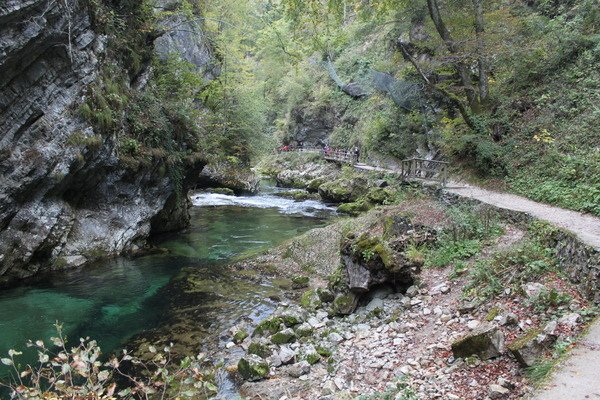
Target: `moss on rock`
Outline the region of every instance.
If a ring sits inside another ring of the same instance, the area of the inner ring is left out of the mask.
[[[257,381],[263,379],[267,377],[269,372],[269,366],[267,362],[259,356],[251,354],[240,359],[238,363],[238,371],[242,377],[244,379],[248,381]]]
[[[341,315],[348,315],[352,313],[356,308],[358,303],[358,299],[356,295],[350,292],[345,294],[339,294],[335,299],[333,303],[333,310],[336,314]]]
[[[239,331],[235,333],[233,337],[233,341],[237,344],[241,343],[245,339],[249,336],[247,332],[244,330],[239,330]]]
[[[255,329],[254,335],[261,335],[267,333],[272,334],[276,333],[282,329],[281,326],[283,324],[283,320],[279,317],[272,317],[264,320],[259,323]]]
[[[271,341],[273,344],[277,344],[279,345],[288,343],[292,342],[296,340],[296,336],[294,332],[289,328],[285,329],[285,330],[278,332],[271,337]]]
[[[306,290],[302,295],[300,301],[300,305],[304,308],[308,310],[314,310],[321,307],[322,303],[316,291],[314,290]]]
[[[309,281],[309,277],[307,276],[294,276],[292,279],[292,284],[294,289],[297,289],[304,288],[308,287]]]
[[[381,205],[386,204],[390,204],[395,199],[396,195],[396,191],[388,187],[383,188],[377,187],[375,188],[370,188],[365,196],[368,201],[372,203]]]
[[[269,357],[270,356],[272,352],[271,351],[267,345],[256,341],[254,341],[249,344],[247,352],[248,354],[252,354],[257,355],[263,358]]]
[[[356,216],[363,212],[370,210],[374,205],[363,199],[361,199],[355,202],[341,204],[337,209],[338,212],[348,214],[354,216]]]

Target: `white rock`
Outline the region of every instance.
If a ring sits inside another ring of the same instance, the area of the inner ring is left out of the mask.
[[[581,320],[581,316],[576,313],[573,313],[565,315],[558,320],[558,323],[565,326],[572,327],[576,326]]]
[[[467,322],[467,327],[472,330],[476,328],[480,325],[480,321],[476,320],[472,320]]]
[[[296,352],[290,348],[286,346],[282,346],[278,354],[280,359],[281,359],[282,364],[286,365],[294,362],[296,356]]]

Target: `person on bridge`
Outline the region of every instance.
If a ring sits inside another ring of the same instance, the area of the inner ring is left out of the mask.
[[[360,150],[358,146],[355,146],[353,150],[354,158],[355,158],[355,162],[357,163],[359,162],[360,154]]]

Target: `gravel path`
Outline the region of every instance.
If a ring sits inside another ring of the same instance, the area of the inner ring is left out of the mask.
[[[568,358],[559,365],[557,372],[545,386],[545,388],[535,395],[531,400],[589,400],[600,399],[600,373],[599,369],[600,357],[600,323],[596,322],[585,337],[577,343],[577,347],[573,350]]]
[[[537,218],[548,222],[554,225],[567,230],[579,237],[581,241],[599,250],[600,250],[600,218],[574,211],[564,209],[533,201],[517,195],[491,191],[479,187],[453,181],[450,181],[446,187],[447,191],[464,197],[476,199],[482,202],[501,208],[518,211],[525,212]],[[398,171],[362,164],[356,164],[355,168],[363,170],[384,172],[391,173],[397,173]]]
[[[588,334],[583,337],[569,356],[558,368],[556,372],[551,378],[547,385],[533,396],[531,400],[577,400],[600,399],[600,320],[593,324]],[[600,250],[600,218],[536,202],[516,195],[496,192],[472,186],[450,182],[447,191],[461,196],[475,199],[501,208],[525,212],[535,217],[572,232],[588,245]]]
[[[464,197],[476,199],[482,202],[501,208],[525,212],[537,218],[548,222],[554,225],[567,230],[579,237],[581,241],[599,250],[600,250],[600,218],[574,211],[564,209],[537,202],[512,194],[495,192],[477,187],[454,182],[450,182],[446,188],[447,191]]]

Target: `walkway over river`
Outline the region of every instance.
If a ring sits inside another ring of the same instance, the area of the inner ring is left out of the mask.
[[[448,162],[419,158],[412,158],[403,160],[400,169],[391,169],[379,167],[359,162],[359,155],[354,151],[345,149],[323,148],[310,146],[302,147],[294,147],[284,146],[278,151],[285,152],[291,152],[314,153],[322,154],[325,160],[342,164],[350,165],[357,169],[372,171],[377,171],[386,173],[399,175],[402,179],[407,181],[416,180],[439,182],[442,186],[446,186],[448,178],[448,168],[450,164]]]

